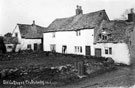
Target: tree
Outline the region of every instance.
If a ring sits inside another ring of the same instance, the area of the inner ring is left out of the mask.
[[[130,13],[134,13],[134,8],[129,8],[131,9],[126,9],[121,16],[122,21],[123,20],[127,20],[128,18],[128,14]]]
[[[134,13],[134,8],[129,8],[131,9],[127,9],[121,14],[120,18],[116,18],[113,20],[128,20],[128,14],[130,13]]]
[[[4,37],[12,37],[12,33],[9,32],[5,34]]]

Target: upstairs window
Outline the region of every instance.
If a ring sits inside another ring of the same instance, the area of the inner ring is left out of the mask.
[[[107,40],[107,35],[103,35],[103,40]]]
[[[52,33],[52,38],[55,38],[55,32]]]
[[[80,36],[81,35],[81,31],[79,30],[80,31],[76,31],[76,36]]]

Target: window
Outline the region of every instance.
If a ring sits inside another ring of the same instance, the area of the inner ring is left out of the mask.
[[[31,49],[31,45],[29,43],[27,46],[28,49]]]
[[[112,48],[111,47],[107,47],[106,49],[105,47],[105,54],[110,54],[111,56],[112,52]]]
[[[82,47],[80,45],[80,51],[82,54]]]
[[[108,49],[105,49],[105,54],[108,54]]]
[[[107,40],[107,36],[105,35],[103,35],[103,40]]]
[[[79,46],[77,51],[79,52]]]
[[[79,30],[80,31],[76,31],[76,36],[80,36],[81,35],[81,31]]]
[[[75,52],[78,52],[82,53],[82,46],[75,46]]]
[[[55,38],[55,32],[52,33],[52,38]]]
[[[77,52],[77,47],[75,45],[75,52]]]

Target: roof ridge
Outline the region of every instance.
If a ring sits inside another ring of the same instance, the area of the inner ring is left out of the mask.
[[[75,15],[67,17],[59,18],[54,19],[56,20],[66,19],[70,18],[82,15],[85,15],[95,13],[105,11],[106,13],[105,9],[100,10],[96,11],[95,11],[83,14]]]

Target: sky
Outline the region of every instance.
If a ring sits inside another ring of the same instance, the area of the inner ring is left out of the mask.
[[[106,12],[108,16],[111,20],[115,19],[120,18],[126,9],[135,8],[135,0],[0,0],[0,35],[3,35],[7,33],[8,32],[12,32],[17,24],[17,23],[24,24],[32,24],[32,22],[34,19],[36,24],[41,26],[46,27],[53,21],[57,18],[61,18],[68,17],[75,15],[76,4],[77,5],[81,5],[83,10],[83,12],[84,14],[96,11],[105,9]]]

